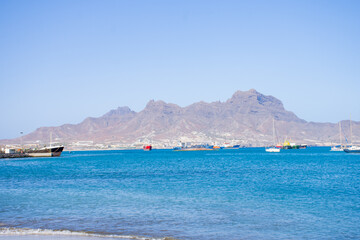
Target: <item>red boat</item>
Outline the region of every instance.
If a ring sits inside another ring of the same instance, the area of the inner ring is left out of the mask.
[[[150,145],[145,145],[144,147],[143,145],[143,150],[146,151],[151,151],[152,150],[152,146]]]

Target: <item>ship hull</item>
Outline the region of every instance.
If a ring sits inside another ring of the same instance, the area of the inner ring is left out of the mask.
[[[344,149],[343,151],[347,153],[360,153],[360,149],[358,150],[354,150]]]
[[[60,156],[64,148],[65,147],[62,146],[58,147],[52,147],[35,150],[30,150],[26,152],[30,157],[56,157]]]
[[[145,145],[147,146],[143,146],[143,150],[146,151],[151,151],[152,150],[152,146],[150,145]]]

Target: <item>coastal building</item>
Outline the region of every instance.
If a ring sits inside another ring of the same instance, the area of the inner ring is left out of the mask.
[[[4,151],[6,154],[12,154],[16,152],[16,150],[11,148],[5,148]]]

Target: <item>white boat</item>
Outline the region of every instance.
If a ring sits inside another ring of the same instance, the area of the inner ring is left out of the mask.
[[[343,150],[347,153],[360,153],[360,146],[352,146],[350,147],[346,148]]]
[[[270,148],[265,148],[265,151],[268,152],[280,152],[280,148],[272,147],[268,147]],[[274,146],[276,146],[275,139],[275,126],[274,117],[273,120],[273,140]]]
[[[341,120],[339,123],[339,133],[340,145],[338,146],[334,146],[329,150],[332,151],[340,152],[344,151],[344,147],[342,146],[342,142],[341,127]]]
[[[280,148],[272,147],[268,148],[266,148],[265,151],[268,152],[280,152]]]
[[[345,149],[341,146],[333,146],[335,147],[331,147],[330,151],[343,152],[344,150]]]
[[[350,140],[351,142],[350,142],[352,146],[346,148],[343,150],[347,153],[360,153],[360,146],[356,146],[352,145],[352,128],[351,115],[350,116]]]

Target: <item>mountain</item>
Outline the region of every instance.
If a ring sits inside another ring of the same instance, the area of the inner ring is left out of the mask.
[[[248,91],[236,91],[232,97],[225,102],[214,102],[210,103],[200,102],[184,107],[162,101],[151,100],[141,112],[134,112],[128,107],[119,107],[98,118],[87,118],[79,124],[67,124],[56,127],[42,127],[31,133],[23,136],[23,143],[40,142],[48,142],[50,134],[58,141],[66,144],[70,144],[81,141],[85,141],[110,145],[117,144],[129,145],[134,144],[151,143],[158,146],[167,145],[175,145],[180,141],[198,143],[215,143],[232,142],[246,146],[262,146],[269,145],[272,141],[272,120],[275,118],[277,134],[281,141],[287,139],[300,143],[324,145],[339,142],[338,124],[308,122],[299,118],[292,112],[285,110],[281,101],[272,96],[266,96],[252,89]],[[359,122],[353,122],[353,133],[354,139],[360,135]],[[0,143],[20,143],[20,138],[9,140],[1,140]],[[349,121],[342,122],[344,132],[349,133]]]

